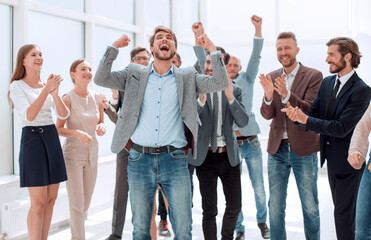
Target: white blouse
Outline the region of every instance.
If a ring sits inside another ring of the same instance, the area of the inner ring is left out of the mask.
[[[14,104],[14,109],[20,120],[21,127],[30,126],[41,126],[50,125],[54,124],[51,111],[52,107],[55,111],[55,105],[52,97],[49,93],[40,111],[36,117],[33,121],[27,121],[27,110],[30,105],[36,100],[44,88],[45,87],[39,88],[32,88],[22,80],[16,80],[11,83],[9,88],[10,90],[10,97]],[[66,117],[60,117],[57,113],[57,117],[61,119],[66,119],[69,115],[69,111]]]

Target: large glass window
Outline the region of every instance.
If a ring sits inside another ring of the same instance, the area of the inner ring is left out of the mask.
[[[182,67],[194,66],[194,65],[197,60],[193,49],[193,45],[187,45],[179,43],[178,42],[178,46],[177,51],[181,57],[182,63]]]
[[[95,52],[94,59],[93,72],[95,72],[102,57],[108,45],[110,45],[123,34],[126,34],[132,40],[128,46],[124,48],[119,49],[119,53],[116,59],[113,63],[112,70],[120,70],[125,68],[129,64],[130,60],[130,52],[133,47],[134,43],[134,34],[120,31],[118,30],[101,26],[97,26],[95,29],[95,47],[94,45]],[[107,116],[105,116],[106,134],[98,139],[100,143],[104,143],[105,144],[100,144],[99,153],[100,156],[107,156],[112,155],[110,148],[115,127],[114,123],[111,122]],[[97,91],[106,95],[108,99],[111,99],[112,93],[110,89],[96,86]]]
[[[42,51],[44,60],[43,67],[41,74],[43,80],[46,80],[50,74],[58,74],[62,76],[64,80],[61,84],[59,91],[61,95],[71,90],[74,86],[70,78],[69,68],[73,61],[80,58],[84,58],[84,23],[76,21],[31,11],[29,14],[29,29],[28,38],[30,43],[33,43],[38,45]],[[40,28],[47,29],[47,31],[40,31]]]
[[[171,5],[170,0],[155,0],[157,1],[149,0],[145,0],[144,12],[145,26],[152,29],[159,25],[163,25],[168,27],[172,27],[170,25],[170,17]]]
[[[226,42],[240,43],[241,42],[248,42],[252,41],[255,32],[251,20],[251,16],[256,15],[263,17],[263,34],[265,39],[269,40],[274,39],[275,33],[275,0],[257,1],[248,0],[244,1],[238,0],[232,0],[228,1],[220,0],[215,0],[210,2],[209,0],[207,12],[208,19],[206,29],[212,40],[215,44],[219,45]]]
[[[82,12],[84,12],[85,7],[84,2],[84,0],[33,0],[44,4],[53,5],[59,7],[77,11]]]
[[[123,22],[130,24],[134,24],[134,0],[116,1],[118,0],[104,0],[106,1],[98,0],[94,0],[93,2],[94,10],[94,14],[100,16],[118,21]]]
[[[0,39],[0,79],[2,79],[0,82],[0,87],[3,91],[0,91],[0,111],[2,116],[1,121],[1,129],[2,129],[0,141],[0,150],[1,154],[0,161],[0,176],[13,173],[13,155],[12,112],[10,107],[7,101],[7,95],[9,87],[9,83],[12,71],[12,29],[12,18],[11,7],[2,5],[0,5],[0,32],[2,33],[2,37]]]
[[[177,4],[177,12],[176,16],[177,26],[178,31],[176,33],[178,38],[178,42],[180,40],[184,42],[188,42],[193,43],[194,41],[194,36],[191,27],[194,22],[198,21],[199,17],[199,13],[198,0],[191,0],[187,1],[178,1]]]
[[[283,31],[291,31],[295,33],[299,39],[303,40],[322,39],[329,39],[335,36],[348,35],[350,26],[349,21],[351,12],[349,10],[348,0],[330,0],[326,1],[320,0],[305,1],[285,0],[281,0],[279,5],[280,29]]]

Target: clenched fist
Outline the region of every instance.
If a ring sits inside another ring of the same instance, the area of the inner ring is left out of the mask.
[[[203,34],[197,38],[197,44],[202,47],[208,50],[210,53],[216,51],[216,48],[212,41],[210,40],[206,34]]]
[[[124,34],[119,37],[121,38],[119,38],[111,45],[117,48],[120,48],[128,46],[130,41],[131,41],[129,37],[125,34]]]
[[[192,26],[192,30],[196,38],[197,38],[203,34],[204,34],[204,30],[203,26],[201,22],[195,22]]]

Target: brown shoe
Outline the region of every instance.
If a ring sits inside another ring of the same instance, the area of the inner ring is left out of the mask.
[[[258,226],[261,232],[262,237],[265,239],[269,239],[270,237],[270,231],[266,223],[264,222],[262,223],[258,223]]]

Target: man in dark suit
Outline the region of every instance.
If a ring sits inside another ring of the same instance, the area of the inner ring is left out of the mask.
[[[198,107],[200,122],[197,148],[198,148],[197,158],[193,159],[187,158],[189,163],[196,166],[196,173],[199,180],[200,192],[202,197],[203,219],[202,223],[204,236],[205,240],[217,240],[216,216],[218,212],[217,207],[217,182],[219,177],[222,183],[226,202],[226,208],[223,219],[221,235],[223,240],[232,240],[236,223],[241,207],[241,191],[240,170],[239,166],[240,162],[240,158],[235,134],[233,130],[233,124],[236,123],[240,128],[248,124],[248,116],[241,102],[242,98],[242,93],[240,88],[233,85],[230,79],[230,86],[224,91],[220,91],[209,94],[200,94],[198,100]],[[210,54],[208,54],[206,60],[198,59],[199,64],[205,62],[204,67],[205,73],[210,76],[213,76],[212,65],[210,59]],[[229,55],[225,53],[223,59],[226,66],[228,63]],[[205,54],[205,50],[199,49],[197,56]]]
[[[270,195],[269,204],[269,215],[271,231],[271,240],[279,240],[286,239],[285,222],[285,213],[288,179],[292,168],[294,173],[302,206],[305,233],[306,239],[320,239],[320,220],[318,203],[317,182],[318,162],[317,153],[319,149],[319,138],[318,134],[306,132],[305,129],[291,122],[281,111],[289,100],[295,106],[308,110],[316,96],[322,80],[322,74],[318,71],[314,69],[306,67],[302,63],[297,62],[296,57],[299,51],[294,33],[289,32],[281,32],[278,37],[276,43],[277,57],[283,67],[270,73],[267,77],[261,74],[259,78],[264,89],[265,94],[261,108],[261,113],[264,118],[268,120],[272,119],[269,136],[268,145],[268,169],[269,191]]]
[[[349,38],[343,37],[339,37],[330,40],[327,44],[328,48],[326,61],[329,65],[329,71],[336,74],[324,79],[317,96],[308,115],[304,114],[302,109],[289,106],[287,109],[283,110],[291,120],[296,121],[305,125],[307,131],[320,133],[321,161],[321,167],[327,159],[328,176],[334,204],[335,208],[334,213],[337,237],[340,240],[351,240],[355,238],[354,225],[357,193],[364,166],[359,170],[353,169],[347,160],[349,144],[355,127],[358,122],[369,105],[371,94],[371,89],[358,76],[354,69],[359,66],[361,55],[356,42]]]

